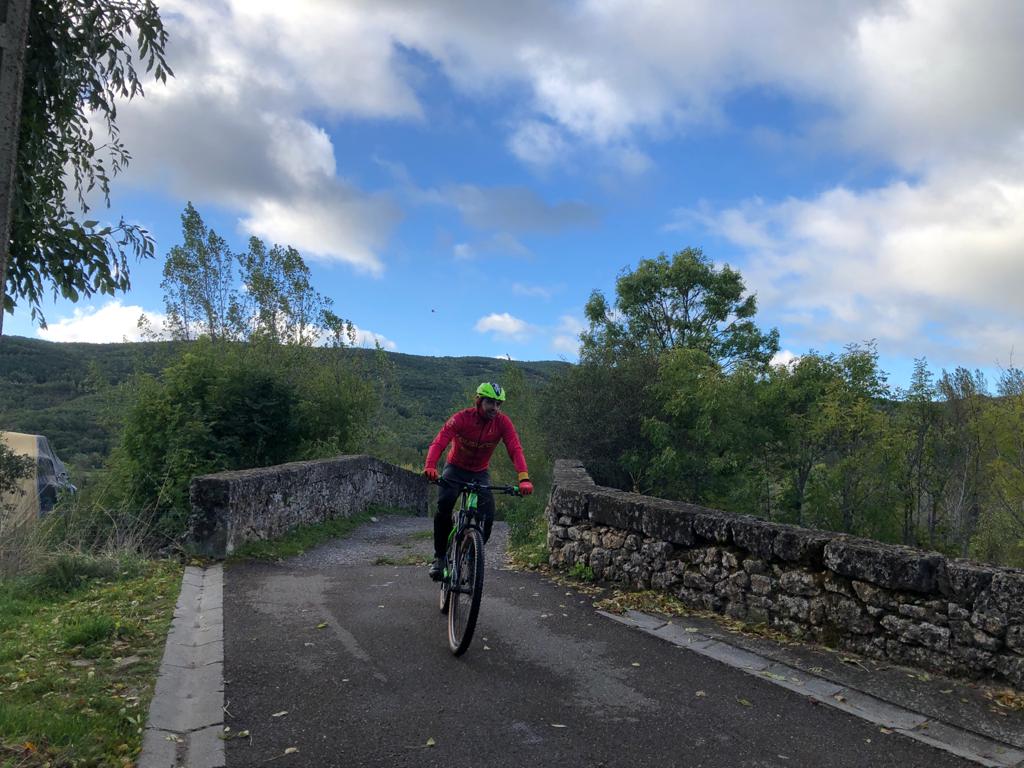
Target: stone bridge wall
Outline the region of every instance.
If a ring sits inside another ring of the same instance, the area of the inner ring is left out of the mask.
[[[419,475],[364,454],[324,460],[299,462],[263,468],[214,474],[193,478],[190,488],[191,514],[188,524],[187,541],[199,553],[222,558],[244,543],[278,537],[297,525],[321,522],[331,518],[353,516],[374,505],[410,510],[420,515],[427,515],[428,483]]]
[[[578,461],[556,461],[554,487],[547,509],[550,562],[554,567],[589,566],[596,578],[635,588],[665,590],[695,608],[709,610],[870,656],[948,673],[973,676],[994,675],[1024,688],[1024,570],[993,567],[902,546],[889,545],[841,534],[806,529],[596,486]]]

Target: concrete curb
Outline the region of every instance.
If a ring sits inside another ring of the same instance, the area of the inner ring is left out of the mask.
[[[137,764],[138,768],[222,768],[226,765],[223,735],[224,715],[223,568],[219,564],[206,568],[186,567],[172,625],[169,632],[143,739],[142,751]]]
[[[726,643],[702,633],[699,627],[689,626],[684,618],[674,618],[671,622],[641,612],[629,610],[623,615],[597,611],[602,616],[627,625],[671,643],[805,696],[821,704],[832,707],[907,737],[990,768],[1024,768],[1024,752],[1015,747],[892,704],[850,687],[842,685]]]

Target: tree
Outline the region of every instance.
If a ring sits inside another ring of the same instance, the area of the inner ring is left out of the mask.
[[[164,290],[167,330],[173,339],[190,340],[204,335],[214,340],[237,340],[244,335],[241,317],[242,312],[235,289],[234,262],[235,258],[224,239],[207,227],[190,201],[182,215],[183,245],[171,247],[164,265],[161,286]]]
[[[46,326],[40,303],[47,288],[73,301],[99,293],[111,294],[130,288],[129,254],[141,258],[153,256],[155,244],[146,229],[121,219],[117,226],[81,219],[91,208],[86,196],[98,189],[109,207],[110,180],[130,162],[128,150],[120,141],[117,125],[117,100],[145,95],[136,62],[161,83],[171,72],[163,56],[167,35],[153,0],[33,0],[29,23],[9,252],[0,250],[0,275],[7,275],[0,285],[0,332],[4,312],[12,312],[19,301],[27,302],[34,320]],[[107,136],[97,139],[91,126],[99,120]]]
[[[744,295],[745,287],[740,273],[727,266],[717,270],[700,249],[688,248],[669,258],[663,254],[654,259],[642,260],[634,271],[625,271],[616,281],[616,299],[613,309],[599,291],[593,292],[584,310],[591,327],[582,335],[581,358],[587,361],[613,361],[630,352],[642,352],[656,356],[671,349],[696,349],[705,353],[727,372],[742,363],[765,367],[779,349],[777,329],[763,334],[751,320],[756,313],[756,296]]]
[[[170,249],[164,267],[162,284],[167,321],[164,331],[174,340],[190,340],[204,335],[214,341],[263,341],[309,347],[323,340],[328,346],[341,347],[354,343],[355,331],[353,324],[333,312],[331,300],[323,296],[312,286],[310,271],[296,248],[277,245],[269,248],[260,238],[251,237],[245,253],[233,254],[226,241],[204,223],[198,211],[189,202],[182,216],[183,243]],[[139,325],[148,326],[144,317]]]

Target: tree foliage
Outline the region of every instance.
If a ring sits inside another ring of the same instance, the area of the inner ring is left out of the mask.
[[[117,101],[143,95],[143,74],[163,83],[171,72],[163,56],[167,35],[155,4],[150,0],[33,0],[29,25],[9,255],[2,309],[10,313],[21,300],[28,303],[33,319],[46,326],[40,305],[47,287],[73,301],[100,293],[110,294],[130,288],[129,256],[153,256],[154,242],[146,230],[123,219],[116,225],[85,219],[94,190],[100,192],[109,206],[110,180],[130,162],[130,154],[120,140],[117,122]]]
[[[271,465],[297,460],[331,456],[356,450],[365,438],[364,429],[375,405],[371,387],[357,377],[332,351],[265,344],[218,344],[202,338],[158,376],[141,376],[137,379],[134,405],[129,410],[111,461],[110,500],[141,511],[157,532],[171,537],[180,531],[188,510],[188,486],[192,477],[207,473]]]
[[[778,331],[764,333],[752,322],[756,311],[756,296],[746,294],[740,273],[725,265],[718,270],[699,249],[687,248],[669,258],[663,254],[654,259],[642,260],[635,270],[621,274],[616,283],[616,300],[611,307],[601,292],[593,292],[584,310],[590,327],[582,336],[581,359],[590,362],[615,362],[634,352],[657,355],[675,349],[701,350],[724,369],[730,370],[741,364],[764,367],[778,351]]]
[[[250,237],[247,252],[234,254],[225,240],[206,225],[190,201],[182,215],[183,243],[171,248],[164,265],[162,286],[167,320],[163,332],[175,340],[190,340],[203,336],[215,341],[266,341],[271,343],[310,346],[322,341],[329,346],[339,347],[354,343],[354,325],[333,312],[333,303],[313,287],[309,268],[295,247],[275,245],[269,248],[260,238]]]

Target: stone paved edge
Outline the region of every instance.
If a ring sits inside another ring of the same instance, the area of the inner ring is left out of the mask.
[[[769,682],[799,693],[821,704],[835,708],[902,735],[990,768],[1024,768],[1024,752],[1012,746],[876,698],[868,693],[838,684],[736,647],[701,633],[698,627],[689,627],[678,618],[671,622],[637,611],[628,611],[622,615],[597,610],[600,615]]]
[[[225,749],[221,736],[224,719],[223,638],[223,566],[218,564],[205,568],[187,566],[183,575],[181,587],[149,711],[138,768],[225,768]]]

